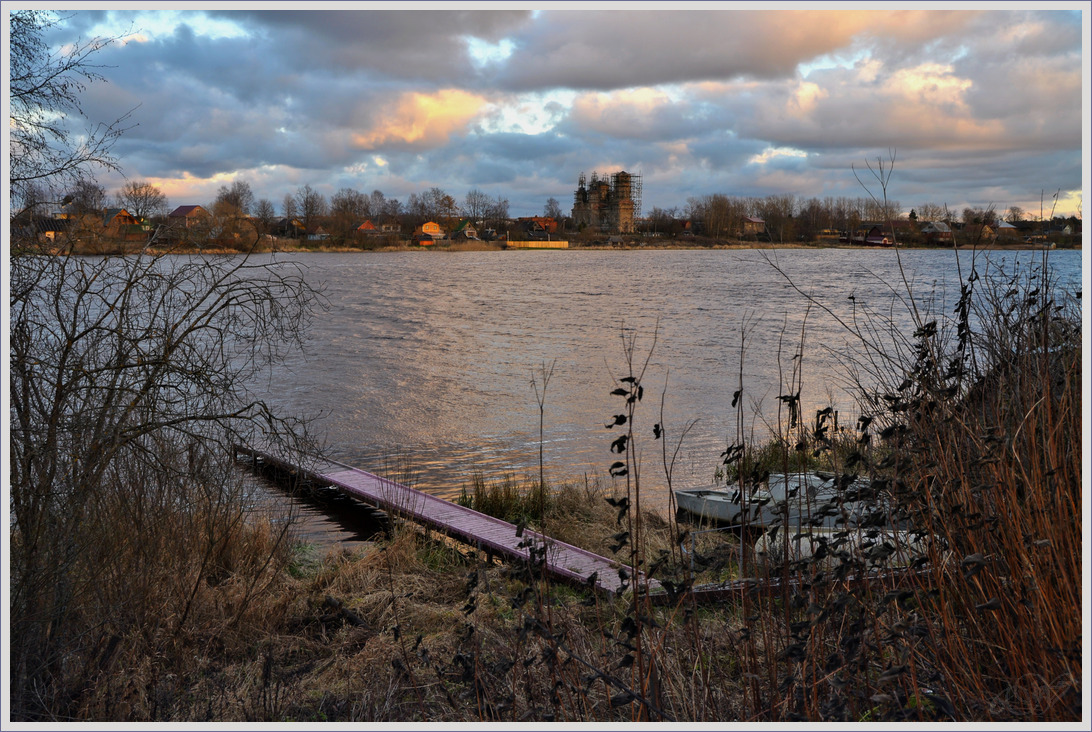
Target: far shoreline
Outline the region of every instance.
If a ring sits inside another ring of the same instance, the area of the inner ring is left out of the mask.
[[[321,245],[311,246],[277,246],[254,249],[248,252],[228,247],[157,247],[144,250],[147,254],[241,254],[245,253],[296,254],[349,254],[499,252],[515,251],[522,252],[558,252],[562,251],[595,252],[670,251],[753,250],[783,249],[788,250],[823,250],[917,251],[1082,251],[1082,242],[1060,247],[1035,245],[1023,243],[1003,244],[994,243],[949,247],[916,245],[896,246],[877,246],[846,244],[792,243],[719,243],[705,245],[691,244],[681,245],[660,243],[596,245],[581,244],[564,247],[506,247],[502,243],[484,242],[461,242],[423,246],[407,244],[369,248]]]

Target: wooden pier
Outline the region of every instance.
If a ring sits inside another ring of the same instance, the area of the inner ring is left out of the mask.
[[[404,518],[447,535],[479,550],[514,560],[528,562],[535,556],[548,574],[556,578],[584,585],[612,594],[617,594],[632,586],[632,579],[622,579],[630,571],[618,562],[479,512],[359,469],[328,460],[319,461],[314,467],[308,468],[286,461],[269,453],[243,446],[235,446],[236,456],[244,455],[255,464],[265,464],[316,483],[330,486],[392,516]],[[661,590],[658,581],[641,577],[638,581],[647,582],[650,591]]]

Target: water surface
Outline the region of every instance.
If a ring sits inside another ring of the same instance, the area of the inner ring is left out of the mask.
[[[611,392],[629,371],[623,343],[635,338],[635,369],[646,367],[636,425],[644,495],[662,503],[666,496],[660,444],[651,438],[654,423],[664,422],[671,451],[684,428],[693,423],[676,457],[673,485],[694,488],[712,483],[722,450],[743,431],[760,437],[780,419],[778,395],[797,390],[791,380],[799,378],[805,416],[832,402],[851,423],[855,417],[843,355],[855,340],[846,327],[867,308],[907,328],[906,279],[923,311],[951,314],[959,293],[956,255],[950,251],[814,250],[424,252],[290,255],[307,265],[310,280],[324,285],[331,309],[320,314],[309,334],[306,354],[290,361],[264,386],[275,404],[291,412],[319,415],[318,425],[334,459],[410,482],[437,495],[453,498],[476,477],[538,475],[540,409],[532,379],[542,390],[543,371],[553,365],[543,407],[544,467],[549,480],[606,479],[615,432],[604,427],[623,406]],[[1051,252],[1049,261],[1075,290],[1080,287],[1080,251]],[[990,252],[990,266],[1011,268],[1015,260],[1042,262],[1043,252]],[[742,379],[742,414],[730,406]],[[965,277],[972,262],[966,252],[958,259]]]

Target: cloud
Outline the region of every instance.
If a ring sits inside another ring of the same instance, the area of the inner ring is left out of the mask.
[[[478,11],[462,10],[296,10],[271,12],[260,10],[225,11],[213,13],[249,28],[253,34],[313,67],[344,72],[365,71],[369,74],[394,79],[415,80],[442,85],[474,78],[476,66],[471,57],[466,38],[472,37],[494,42],[527,23],[531,16],[529,11],[517,10]]]
[[[766,11],[744,10],[671,10],[626,12],[544,11],[533,26],[519,33],[516,48],[506,72],[497,76],[497,83],[511,89],[562,87],[607,90],[637,86],[711,80],[776,79],[793,74],[799,65],[827,54],[856,51],[858,46],[914,46],[943,33],[956,33],[975,13],[938,13],[934,11],[858,12],[820,10]]]
[[[585,134],[605,135],[617,139],[627,139],[637,142],[673,141],[705,135],[727,124],[732,117],[717,114],[717,110],[690,96],[686,88],[674,87],[668,90],[662,88],[643,87],[612,92],[585,93],[575,99],[564,129]]]
[[[411,92],[404,93],[395,101],[389,104],[389,110],[381,112],[372,121],[371,128],[353,135],[353,143],[357,148],[372,151],[384,146],[436,147],[447,141],[454,132],[464,130],[469,123],[477,117],[486,103],[485,99],[477,95],[456,89],[446,89],[430,94]]]

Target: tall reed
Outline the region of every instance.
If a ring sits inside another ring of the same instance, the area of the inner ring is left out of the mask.
[[[1078,296],[1058,288],[1046,259],[1024,264],[997,262],[976,255],[964,275],[953,317],[916,305],[910,311],[913,333],[902,332],[892,322],[872,322],[869,334],[885,334],[890,340],[862,337],[851,361],[864,366],[869,378],[859,381],[858,449],[845,458],[846,471],[867,479],[870,495],[881,499],[888,521],[909,529],[932,547],[911,572],[872,567],[860,557],[843,554],[832,569],[807,562],[805,592],[779,600],[796,610],[785,615],[783,697],[771,712],[810,719],[931,719],[1057,721],[1080,717],[1081,517],[1080,393],[1081,343]],[[843,584],[868,570],[868,583]]]

